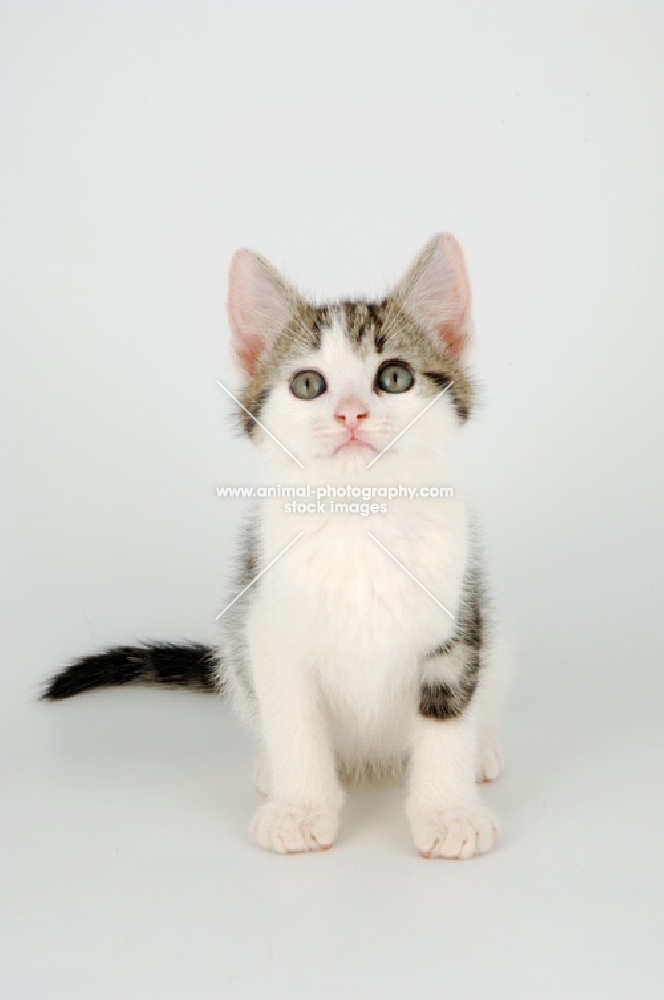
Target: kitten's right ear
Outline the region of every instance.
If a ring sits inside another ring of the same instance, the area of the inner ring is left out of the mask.
[[[295,292],[263,257],[248,249],[239,249],[234,254],[230,263],[227,307],[232,336],[233,349],[240,366],[249,377],[253,377],[261,361],[285,326],[292,311],[297,297]]]
[[[456,360],[462,359],[467,351],[472,333],[470,310],[470,288],[465,264],[460,245],[450,233],[440,233],[431,238],[420,253],[397,290],[406,308],[433,340],[435,344]]]

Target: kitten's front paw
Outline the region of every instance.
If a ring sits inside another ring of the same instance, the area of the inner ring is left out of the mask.
[[[488,738],[479,740],[477,750],[477,755],[476,778],[477,782],[489,782],[495,780],[500,774],[503,768],[504,762],[504,756],[500,745],[497,739],[493,738]]]
[[[339,813],[328,809],[297,806],[285,806],[269,801],[258,810],[251,821],[250,830],[257,843],[264,849],[284,854],[323,850],[329,849],[333,843],[339,826]]]
[[[424,858],[468,859],[487,852],[495,845],[499,831],[499,824],[492,811],[479,802],[463,808],[438,810],[410,815],[411,829],[416,848]]]

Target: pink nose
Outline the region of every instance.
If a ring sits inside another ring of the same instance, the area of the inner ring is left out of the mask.
[[[358,427],[360,420],[365,419],[369,416],[368,410],[364,403],[355,397],[347,397],[339,402],[335,410],[334,415],[335,419],[339,421],[348,429],[353,431]]]

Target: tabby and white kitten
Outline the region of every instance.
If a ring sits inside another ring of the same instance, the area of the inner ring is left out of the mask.
[[[406,811],[416,849],[425,857],[466,858],[488,851],[497,838],[498,822],[478,794],[475,783],[496,778],[503,762],[494,726],[500,659],[488,611],[467,508],[458,476],[457,444],[472,406],[472,387],[466,367],[471,340],[470,291],[463,256],[454,237],[444,234],[431,238],[396,289],[380,302],[350,301],[318,306],[303,300],[261,256],[239,249],[231,261],[228,306],[234,353],[242,373],[242,426],[263,457],[265,484],[293,485],[453,487],[454,497],[389,500],[386,512],[359,514],[317,513],[286,512],[283,498],[263,499],[249,521],[237,593],[248,587],[223,616],[220,648],[162,643],[109,650],[75,662],[51,681],[44,697],[57,700],[93,687],[137,681],[187,685],[226,693],[257,738],[256,784],[266,797],[250,824],[260,846],[281,853],[328,849],[337,836],[346,780],[370,773],[409,770],[409,788]]]

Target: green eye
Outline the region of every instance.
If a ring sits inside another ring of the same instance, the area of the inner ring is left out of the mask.
[[[322,375],[315,371],[309,371],[305,370],[300,372],[293,376],[290,384],[290,388],[292,392],[297,398],[305,400],[313,399],[323,394],[327,388],[326,383]]]
[[[401,393],[410,389],[414,382],[414,377],[412,371],[405,364],[397,362],[388,362],[381,367],[378,372],[376,378],[376,384],[378,388],[390,393]]]

